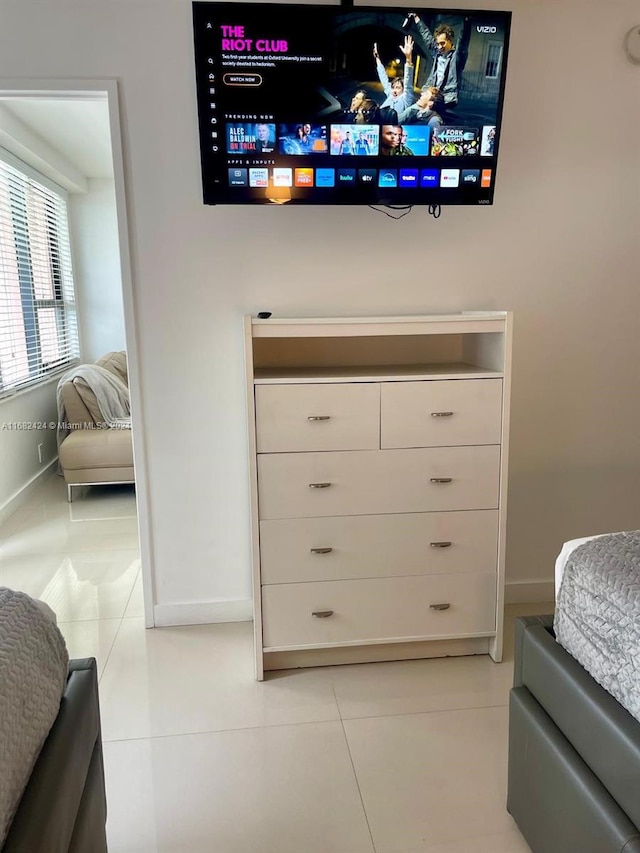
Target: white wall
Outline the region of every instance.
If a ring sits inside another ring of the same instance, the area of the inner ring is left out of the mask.
[[[38,482],[38,478],[49,474],[48,467],[57,458],[56,425],[57,420],[56,395],[56,381],[54,380],[0,401],[0,523],[19,507],[28,496],[31,486]],[[38,444],[42,444],[40,458],[38,452]],[[53,422],[54,427],[43,426]]]
[[[117,78],[121,85],[144,418],[146,429],[156,597],[160,605],[200,603],[203,613],[214,602],[246,600],[250,595],[248,500],[241,324],[242,313],[266,309],[282,315],[380,314],[503,308],[515,311],[512,430],[507,566],[509,580],[551,579],[553,559],[564,539],[592,531],[637,527],[640,490],[639,288],[640,152],[638,101],[640,70],[622,55],[623,34],[640,19],[638,0],[518,0],[480,5],[514,9],[511,55],[495,207],[447,209],[436,223],[420,208],[398,223],[366,208],[215,208],[202,206],[193,61],[191,7],[189,0],[3,0],[3,25],[0,31],[0,76]],[[458,0],[457,7],[477,7],[477,0]]]
[[[70,224],[73,243],[74,276],[78,306],[79,328],[82,348],[81,357],[83,361],[93,361],[110,351],[125,349],[124,311],[123,306],[114,183],[112,179],[94,179],[88,179],[88,190],[86,194],[74,194],[70,196]]]

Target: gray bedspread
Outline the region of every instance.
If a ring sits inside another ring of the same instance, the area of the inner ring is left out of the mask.
[[[45,606],[23,593],[0,587],[0,849],[4,843],[12,819],[41,748],[57,715],[66,682],[68,667],[68,656],[64,640],[55,622],[55,615]]]
[[[566,565],[558,597],[554,625],[557,640],[591,675],[604,688],[620,702],[636,719],[640,720],[640,530],[602,536],[581,545],[571,553]]]

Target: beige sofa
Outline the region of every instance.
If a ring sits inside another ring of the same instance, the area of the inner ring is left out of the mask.
[[[131,429],[109,428],[104,421],[97,404],[95,395],[89,386],[82,378],[77,377],[62,384],[61,392],[65,413],[65,421],[69,426],[70,432],[60,445],[59,452],[60,466],[67,484],[68,501],[72,501],[72,487],[78,485],[97,485],[135,482]],[[119,377],[128,386],[126,352],[110,352],[94,363]]]

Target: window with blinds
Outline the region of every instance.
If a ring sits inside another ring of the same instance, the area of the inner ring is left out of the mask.
[[[56,190],[43,178],[40,183],[27,167],[21,168],[18,160],[0,158],[0,397],[34,383],[63,368],[79,356],[76,311],[70,248],[66,195],[62,189]]]
[[[498,77],[500,73],[503,45],[499,42],[489,43],[485,68],[485,76],[494,79]]]

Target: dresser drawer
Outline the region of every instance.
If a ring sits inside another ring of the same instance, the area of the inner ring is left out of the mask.
[[[377,449],[379,445],[380,401],[380,385],[375,383],[344,384],[259,385],[255,388],[257,452],[283,452],[364,449]]]
[[[486,444],[499,444],[501,436],[502,379],[474,379],[462,380],[403,382],[388,382],[381,385],[381,448],[424,447]]]
[[[265,586],[262,591],[263,647],[271,649],[333,645],[348,645],[361,642],[385,642],[397,640],[451,638],[495,632],[496,578],[494,574],[435,575],[422,577],[383,578]],[[325,617],[312,614],[332,613]],[[432,609],[435,605],[448,609]]]
[[[267,584],[450,573],[489,573],[495,571],[497,558],[498,526],[498,510],[446,512],[269,520],[260,522],[260,546],[263,584]]]
[[[260,519],[443,511],[475,509],[496,509],[498,504],[500,448],[495,446],[418,449],[279,454],[261,454],[258,458],[258,486]]]

